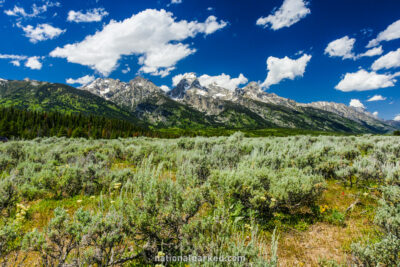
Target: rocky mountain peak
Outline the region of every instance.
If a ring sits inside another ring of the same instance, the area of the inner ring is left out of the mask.
[[[140,76],[136,76],[135,78],[129,81],[129,84],[134,85],[139,85],[139,86],[147,84],[154,84],[151,81],[145,78]]]
[[[204,95],[207,91],[207,89],[201,85],[199,81],[194,73],[188,73],[184,75],[175,88],[172,89],[168,94],[171,98],[181,99],[186,95],[186,91],[195,89],[202,90]]]
[[[151,81],[141,76],[136,76],[135,78],[130,81],[131,82],[148,82]]]
[[[130,83],[123,82],[117,79],[105,78],[106,79],[99,78],[87,85],[81,88],[106,99],[114,102],[119,103],[123,106],[132,109],[139,103],[145,99],[151,96],[163,93],[163,91],[153,83],[151,81],[139,76],[128,82]]]
[[[242,89],[246,92],[255,92],[257,93],[262,92],[261,85],[260,87],[259,83],[255,82],[251,82],[249,83]]]
[[[117,79],[105,78],[98,78],[89,84],[82,87],[81,88],[82,90],[86,90],[96,95],[103,97],[108,100],[109,99],[118,91],[124,90],[128,89],[129,85],[128,84]]]
[[[0,85],[4,85],[9,81],[1,78],[0,78]]]
[[[163,91],[151,81],[140,76],[138,76],[129,82],[129,84],[132,90],[141,88],[139,89],[150,92],[155,92],[162,93]]]
[[[197,77],[194,73],[188,73],[184,75],[182,79],[179,83],[178,85],[179,87],[179,84],[185,88],[185,90],[189,90],[194,88],[203,90],[205,89],[200,83]]]

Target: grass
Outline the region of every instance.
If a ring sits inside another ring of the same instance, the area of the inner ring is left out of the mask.
[[[345,136],[350,134],[337,132],[317,131],[313,130],[301,129],[279,128],[249,129],[236,129],[214,128],[193,129],[171,128],[162,128],[154,130],[162,134],[169,134],[173,136],[204,136],[208,137],[215,136],[228,136],[233,134],[238,131],[243,132],[246,137],[267,137],[271,136],[278,137],[283,137],[300,135],[319,136]]]
[[[346,187],[336,181],[328,181],[327,188],[318,204],[321,206],[328,206],[328,210],[332,209],[345,215],[344,224],[338,224],[328,220],[324,215],[321,221],[311,224],[304,223],[305,229],[301,228],[299,229],[293,228],[289,231],[281,232],[281,236],[279,244],[279,258],[281,266],[348,266],[350,248],[350,244],[357,241],[372,238],[378,236],[378,229],[373,225],[374,209],[377,205],[376,199],[370,196],[364,197],[358,189]],[[350,211],[346,212],[349,206],[354,203],[359,198],[360,204]]]

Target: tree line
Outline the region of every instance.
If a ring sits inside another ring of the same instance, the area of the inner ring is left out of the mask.
[[[12,107],[5,108],[0,106],[0,136],[11,138],[15,138],[32,139],[38,137],[48,137],[52,136],[77,138],[81,137],[86,138],[101,139],[112,139],[122,137],[149,136],[150,137],[162,137],[161,134],[150,130],[140,125],[136,125],[130,122],[116,119],[111,119],[94,115],[87,116],[80,114],[67,114],[56,112],[49,112],[22,110]]]

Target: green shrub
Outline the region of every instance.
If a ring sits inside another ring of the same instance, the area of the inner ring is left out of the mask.
[[[0,225],[0,263],[4,266],[6,266],[12,262],[12,257],[11,253],[15,251],[18,251],[20,248],[17,242],[18,239],[21,234],[18,225],[14,223],[13,224],[9,223],[5,223],[5,224]]]
[[[162,166],[155,168],[150,168],[152,160],[150,156],[149,160],[144,161],[140,169],[123,188],[120,201],[120,208],[122,212],[127,218],[128,225],[131,230],[135,232],[134,236],[140,236],[143,243],[142,249],[145,256],[144,260],[147,262],[153,262],[159,250],[175,255],[181,250],[180,243],[184,237],[183,229],[197,213],[204,201],[201,188],[192,187],[196,182],[193,177],[177,177],[176,182],[174,182],[169,179],[160,179],[160,170]]]
[[[182,246],[186,248],[182,253],[192,253],[195,255],[201,255],[224,256],[230,255],[237,256],[244,256],[246,260],[243,262],[230,263],[234,266],[257,266],[278,267],[278,258],[277,253],[279,237],[276,234],[276,230],[274,230],[271,239],[271,253],[269,258],[264,251],[259,248],[259,244],[266,241],[260,239],[257,227],[253,225],[247,225],[239,224],[229,219],[230,216],[225,209],[217,209],[211,214],[193,222],[185,228],[186,237],[182,242]],[[217,263],[209,262],[203,264],[206,266],[224,266],[223,263]]]
[[[22,242],[23,250],[38,252],[41,257],[41,264],[44,266],[67,266],[71,265],[75,266],[79,263],[83,265],[114,266],[137,258],[137,255],[128,251],[127,247],[123,245],[126,241],[126,229],[123,218],[116,212],[91,214],[80,209],[74,214],[73,218],[63,209],[57,208],[54,212],[54,217],[49,223],[45,230],[41,232],[36,229],[26,234]]]
[[[5,210],[9,213],[16,203],[17,199],[18,198],[16,185],[15,185],[10,177],[8,177],[4,179],[0,179],[0,213],[2,213],[4,209]]]
[[[400,266],[400,187],[396,186],[384,186],[382,189],[383,198],[379,202],[379,207],[376,213],[375,222],[382,230],[384,235],[381,240],[375,243],[365,245],[358,243],[351,246],[358,263],[369,266],[376,266],[380,265],[393,266]]]
[[[288,209],[292,212],[304,207],[309,207],[313,206],[325,187],[324,181],[322,177],[307,174],[295,168],[288,168],[274,174],[271,180],[270,193],[276,200],[275,205],[280,208]]]

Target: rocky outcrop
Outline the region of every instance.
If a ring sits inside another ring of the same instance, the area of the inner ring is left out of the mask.
[[[142,103],[146,98],[153,97],[159,94],[164,94],[163,90],[150,81],[142,77],[139,76],[127,83],[121,81],[117,79],[97,79],[91,83],[81,88],[81,89],[86,90],[96,95],[100,96],[117,104],[129,108],[130,110],[134,110],[138,104]]]

